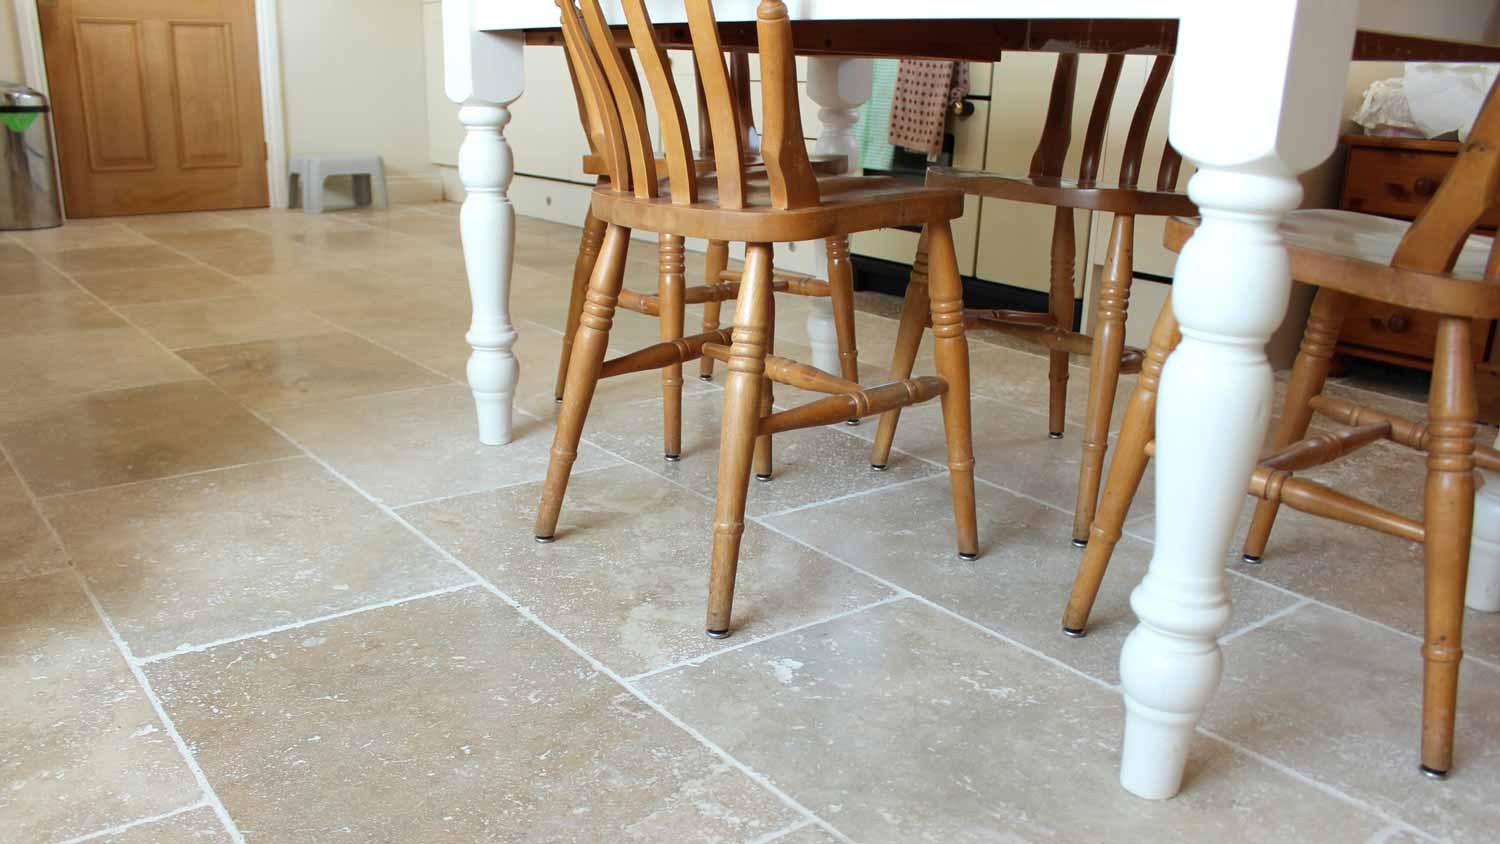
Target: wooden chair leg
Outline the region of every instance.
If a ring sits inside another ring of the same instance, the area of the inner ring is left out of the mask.
[[[1051,260],[1051,286],[1049,294],[1049,307],[1055,326],[1070,330],[1074,328],[1074,266],[1076,259],[1076,249],[1073,210],[1069,208],[1056,208],[1055,213]],[[1062,439],[1065,425],[1067,386],[1069,375],[1069,353],[1054,351],[1049,354],[1049,438]]]
[[[725,386],[717,493],[713,531],[706,630],[708,636],[719,639],[729,635],[735,577],[744,523],[744,513],[752,459],[761,417],[766,352],[770,336],[770,313],[773,295],[770,244],[749,244],[737,305]]]
[[[928,235],[925,227],[918,246],[902,307],[889,378],[893,380],[910,378],[928,320],[930,305],[928,286]],[[871,467],[878,471],[886,470],[901,409],[895,409],[881,415],[871,452]]]
[[[1121,359],[1124,350],[1125,328],[1133,270],[1133,215],[1115,214],[1110,236],[1092,344],[1087,411],[1072,536],[1073,544],[1078,547],[1086,546],[1097,503],[1108,439],[1113,407],[1117,392]]]
[[[590,209],[585,219],[571,285],[560,360],[554,389],[555,401],[562,401],[570,357],[589,284],[604,234],[606,224],[594,217]]]
[[[834,322],[842,377],[846,380],[858,383],[858,353],[856,345],[853,287],[854,277],[849,252],[849,240],[847,236],[829,237],[826,242],[830,299]],[[859,419],[850,419],[847,424],[854,425],[858,424]]]
[[[1305,436],[1313,414],[1310,401],[1321,393],[1330,369],[1333,352],[1347,312],[1354,299],[1351,295],[1322,287],[1316,294],[1296,361],[1288,385],[1286,397],[1272,443],[1272,449],[1279,449],[1296,442]],[[1257,564],[1262,558],[1280,506],[1276,501],[1262,500],[1257,505],[1242,552],[1244,561]]]
[[[1462,656],[1462,629],[1465,587],[1473,518],[1475,421],[1477,414],[1470,340],[1471,320],[1446,316],[1439,324],[1429,402],[1428,470],[1424,499],[1425,543],[1425,601],[1424,680],[1421,770],[1430,776],[1442,778],[1451,768],[1460,661]]]
[[[1063,618],[1063,633],[1076,638],[1085,635],[1087,621],[1123,525],[1148,463],[1147,445],[1154,439],[1154,417],[1162,366],[1181,338],[1169,295],[1157,318],[1138,379],[1127,406],[1121,432],[1111,460],[1102,498],[1090,530],[1090,538],[1076,576]]]
[[[680,340],[684,335],[685,303],[685,242],[683,237],[664,233],[659,235],[658,253],[659,267],[658,292],[660,337],[663,341]],[[681,363],[673,363],[661,369],[663,397],[663,431],[664,459],[671,462],[679,461],[681,453],[681,434],[683,367]]]
[[[568,378],[533,534],[540,543],[554,540],[556,526],[584,425],[605,356],[617,301],[622,285],[630,233],[629,229],[609,224],[605,233],[601,250],[593,271],[569,365]]]
[[[727,269],[729,252],[727,241],[708,241],[705,259],[705,284],[710,286],[722,283],[721,274]],[[703,303],[702,333],[707,333],[720,328],[721,307],[722,303],[717,300]],[[705,356],[700,359],[699,379],[707,381],[712,380],[715,359]]]
[[[974,477],[969,359],[963,312],[962,287],[950,225],[946,220],[927,224],[930,270],[929,284],[931,321],[935,339],[935,356],[938,373],[948,384],[941,398],[959,558],[972,561],[979,556]]]
[[[753,473],[756,480],[762,482],[768,482],[772,479],[773,465],[772,434],[765,434],[756,437],[753,465]],[[775,298],[774,289],[766,309],[766,319],[767,329],[765,347],[767,355],[774,354],[775,334]],[[770,415],[774,409],[773,382],[766,376],[762,383],[760,410],[762,416]],[[771,274],[774,280],[774,267]]]

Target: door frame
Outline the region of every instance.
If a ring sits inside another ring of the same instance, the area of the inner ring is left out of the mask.
[[[287,208],[289,203],[287,151],[280,54],[279,22],[277,0],[254,0],[263,128],[267,157],[268,200],[270,208]],[[25,84],[49,96],[39,18],[35,0],[15,0],[14,5]]]

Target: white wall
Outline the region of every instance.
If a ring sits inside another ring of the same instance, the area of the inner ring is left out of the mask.
[[[24,82],[19,43],[16,31],[14,0],[0,0],[0,81]]]
[[[428,116],[422,0],[279,0],[281,50],[288,150],[291,155],[346,152],[376,152],[384,158],[393,201],[414,201],[440,198],[441,180],[428,155]]]

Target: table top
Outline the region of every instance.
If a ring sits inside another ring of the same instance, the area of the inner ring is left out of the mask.
[[[996,61],[1005,52],[1119,52],[1135,54],[1175,53],[1179,19],[1195,5],[1191,0],[922,0],[785,0],[794,25],[794,48],[801,55],[879,56]],[[1351,59],[1359,61],[1449,61],[1500,62],[1500,46],[1422,37],[1380,30],[1391,23],[1375,4],[1363,4]],[[525,31],[528,44],[561,44],[556,0],[475,0],[476,28],[488,31]],[[714,5],[725,47],[753,49],[757,44],[753,21],[758,0],[715,0]],[[645,0],[664,47],[690,45],[681,0]],[[602,0],[608,21],[623,28],[626,22],[618,0]]]

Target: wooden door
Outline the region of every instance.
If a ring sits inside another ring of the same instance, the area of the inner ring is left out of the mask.
[[[71,218],[267,206],[268,194],[253,0],[41,0],[38,5],[49,84],[52,96],[66,211]]]

